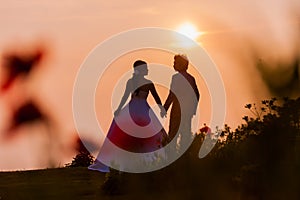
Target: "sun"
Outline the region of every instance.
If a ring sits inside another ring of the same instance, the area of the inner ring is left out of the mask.
[[[196,40],[201,34],[193,24],[189,23],[185,23],[181,25],[175,30],[178,32],[188,37],[193,40]]]

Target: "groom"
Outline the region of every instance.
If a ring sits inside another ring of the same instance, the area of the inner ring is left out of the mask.
[[[173,63],[174,70],[179,72],[172,76],[172,79],[169,94],[166,101],[164,105],[166,112],[172,104],[171,112],[170,115],[169,130],[168,134],[169,138],[169,142],[174,139],[177,141],[177,138],[175,138],[177,131],[180,135],[179,150],[181,151],[185,151],[189,143],[192,139],[191,124],[192,117],[196,114],[197,107],[199,99],[199,92],[194,77],[187,72],[189,61],[185,55],[175,55],[174,58],[174,65]],[[175,142],[175,146],[172,147],[175,151],[177,146]]]

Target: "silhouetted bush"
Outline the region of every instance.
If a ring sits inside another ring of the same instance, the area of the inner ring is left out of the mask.
[[[80,153],[76,155],[73,159],[71,163],[67,164],[66,167],[87,167],[92,164],[93,164],[94,158],[89,152],[80,152]]]
[[[66,167],[88,167],[89,165],[93,164],[94,160],[94,158],[90,153],[85,147],[80,139],[81,138],[78,138],[76,143],[76,149],[78,153],[73,159],[71,163],[66,164]]]
[[[260,106],[253,104],[248,104],[245,106],[253,115],[253,117],[244,116],[245,123],[238,127],[234,132],[226,125],[221,135],[223,139],[219,141],[211,153],[210,156],[215,166],[222,166],[220,172],[231,176],[234,184],[241,190],[245,197],[250,196],[257,198],[287,198],[296,199],[298,193],[296,188],[299,187],[299,172],[300,168],[299,157],[300,115],[300,98],[296,99],[283,98],[279,100],[273,98],[269,100],[262,101]]]

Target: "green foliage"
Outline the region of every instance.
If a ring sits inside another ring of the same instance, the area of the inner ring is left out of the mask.
[[[234,183],[243,190],[245,194],[254,193],[257,198],[264,198],[260,195],[266,194],[268,190],[275,192],[271,196],[276,198],[276,194],[285,196],[288,192],[282,190],[282,184],[290,185],[291,189],[299,187],[298,181],[296,177],[299,176],[300,164],[300,111],[300,98],[295,99],[285,98],[279,99],[273,98],[269,100],[263,100],[260,105],[254,104],[248,104],[244,107],[251,112],[252,116],[244,116],[243,119],[246,122],[239,126],[233,131],[227,125],[223,128],[220,139],[214,149],[210,154],[210,158],[214,161],[215,165],[222,166],[221,172],[230,174]],[[296,191],[291,192],[288,196],[294,197]]]
[[[252,113],[253,117],[245,116],[242,118],[246,123],[240,125],[233,132],[228,125],[225,125],[222,131],[220,143],[222,147],[226,146],[224,144],[238,143],[245,140],[251,136],[260,136],[264,135],[273,136],[268,139],[272,140],[276,135],[281,135],[283,140],[286,136],[291,137],[296,137],[300,135],[300,98],[296,99],[283,98],[280,101],[275,98],[270,99],[272,100],[263,100],[259,108],[256,104],[248,104],[244,107]]]

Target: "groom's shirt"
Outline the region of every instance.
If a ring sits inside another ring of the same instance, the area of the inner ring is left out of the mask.
[[[171,112],[181,113],[181,115],[190,116],[194,115],[196,112],[199,99],[200,95],[197,87],[196,82],[193,76],[186,72],[180,72],[172,76],[172,79],[170,91],[167,99],[164,105],[164,107],[167,111],[170,106],[172,103],[172,110]]]

